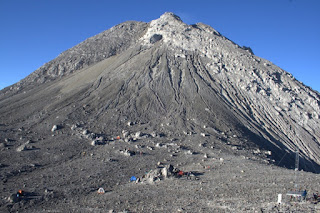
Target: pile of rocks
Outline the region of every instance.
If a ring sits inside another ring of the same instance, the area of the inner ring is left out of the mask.
[[[127,156],[132,156],[136,154],[136,152],[128,149],[123,149],[125,150],[120,150],[119,152],[124,155]]]
[[[85,138],[91,141],[91,145],[95,146],[96,145],[104,145],[106,142],[106,140],[104,136],[103,135],[91,132],[89,130],[82,127],[76,124],[75,124],[71,126],[71,130],[73,130],[78,137],[81,138]]]
[[[177,177],[178,178],[182,176],[181,173],[183,171],[181,171],[170,164],[166,165],[162,165],[161,163],[158,163],[158,167],[155,169],[148,172],[140,178],[137,178],[136,183],[150,183],[150,184],[161,181],[162,180],[173,177]]]

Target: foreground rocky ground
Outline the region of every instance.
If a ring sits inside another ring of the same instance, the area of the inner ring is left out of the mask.
[[[120,139],[105,136],[104,140],[92,146],[88,134],[83,136],[83,131],[74,127],[57,129],[47,138],[42,138],[41,133],[30,132],[24,137],[29,138],[30,143],[24,151],[18,151],[19,146],[13,134],[1,151],[1,202],[1,212],[149,212],[315,212],[320,211],[320,206],[311,201],[312,193],[318,191],[320,178],[318,174],[300,171],[295,175],[295,170],[278,167],[269,163],[267,158],[261,153],[241,149],[212,137],[195,134],[178,137],[168,137],[163,134],[159,134],[144,132],[137,132],[120,134]],[[184,175],[180,177],[169,174],[167,178],[162,176],[154,177],[152,181],[142,178],[158,168],[169,164],[185,173],[191,172],[195,175],[190,178]],[[295,182],[299,188],[308,190],[308,201],[300,202],[289,202],[289,198],[284,195],[293,188]],[[20,189],[26,193],[20,201],[14,202],[8,198]],[[277,205],[277,199],[279,193],[283,194],[283,204]],[[140,182],[136,181],[130,182],[132,176],[140,178]],[[105,194],[99,194],[97,190],[101,187],[105,190]],[[134,130],[134,126],[127,129]],[[18,132],[16,136],[23,133]],[[5,130],[2,124],[1,129]]]

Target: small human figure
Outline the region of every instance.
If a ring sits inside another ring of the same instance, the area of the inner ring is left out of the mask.
[[[16,194],[14,200],[13,198],[14,202],[18,202],[22,200],[23,194],[24,194],[22,190],[18,190],[18,192]]]
[[[305,200],[307,195],[307,190],[305,189],[302,194],[302,199]]]
[[[317,192],[313,194],[314,200],[317,201],[318,201],[319,197],[319,195],[318,190]]]
[[[23,195],[23,191],[22,190],[18,190],[17,194],[18,195],[16,196],[21,198]]]

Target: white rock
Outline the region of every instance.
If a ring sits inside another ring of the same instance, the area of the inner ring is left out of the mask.
[[[164,178],[167,178],[168,176],[168,171],[166,167],[165,167],[161,169],[161,173]]]
[[[23,151],[28,150],[28,147],[29,141],[23,144],[18,147],[17,147],[16,151],[19,152]]]
[[[135,138],[137,138],[137,139],[141,137],[141,132],[139,131],[135,133]]]
[[[145,147],[149,150],[154,150],[154,148],[149,146]]]
[[[189,150],[184,153],[188,155],[193,155],[193,152],[190,150]]]
[[[16,150],[18,152],[24,151],[27,150],[26,145],[22,144],[24,145],[19,146]]]
[[[75,124],[74,123],[71,127],[71,130],[76,130],[78,126]]]
[[[265,151],[265,154],[271,156],[272,154],[272,152],[270,151]]]
[[[125,139],[129,134],[129,132],[125,130],[122,130],[122,134]]]
[[[54,125],[51,130],[53,132],[57,130],[58,130],[58,126],[56,125]]]
[[[252,152],[255,154],[260,154],[261,153],[260,149],[257,149]]]

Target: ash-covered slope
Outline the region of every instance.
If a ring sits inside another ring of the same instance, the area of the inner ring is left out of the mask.
[[[89,39],[63,53],[57,58],[43,66],[11,89],[7,88],[0,97],[0,117],[2,125],[16,128],[23,126],[38,131],[44,131],[56,123],[63,127],[80,123],[92,130],[110,135],[118,133],[125,129],[129,121],[137,125],[136,130],[150,132],[161,132],[169,138],[182,138],[189,134],[210,135],[212,140],[222,141],[239,149],[260,149],[268,152],[277,165],[295,165],[290,154],[298,148],[302,157],[301,166],[309,171],[318,172],[320,149],[320,95],[297,80],[290,74],[266,60],[258,57],[224,37],[212,28],[204,24],[187,25],[172,13],[166,13],[159,18],[149,23],[133,22],[126,22]]]
[[[127,21],[111,28],[97,35],[92,37],[69,49],[61,53],[58,57],[42,66],[27,77],[11,87],[12,88],[6,88],[1,92],[7,92],[11,90],[18,91],[28,86],[34,86],[66,76],[75,71],[96,63],[111,56],[118,54],[125,50],[132,45],[136,43],[137,39],[141,37],[147,26],[147,23],[132,21]]]
[[[320,119],[320,96],[318,92],[312,90],[301,83],[294,79],[292,75],[284,71],[270,62],[253,55],[252,52],[245,50],[222,36],[210,27],[202,24],[198,24],[194,26],[189,26],[182,23],[180,19],[171,14],[165,14],[159,19],[152,22],[142,40],[145,45],[151,45],[147,43],[151,36],[155,34],[159,34],[163,36],[163,42],[175,55],[172,61],[176,61],[180,57],[187,61],[191,61],[193,66],[188,68],[199,79],[194,81],[197,86],[201,81],[204,85],[197,87],[198,91],[209,89],[219,96],[230,108],[245,127],[266,139],[276,146],[282,144],[289,150],[299,149],[304,156],[313,160],[319,164]],[[192,58],[188,59],[188,53],[191,52]],[[173,66],[172,70],[178,67]],[[206,107],[210,108],[210,104]]]

